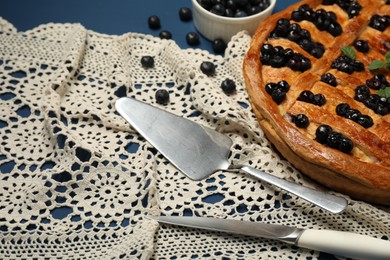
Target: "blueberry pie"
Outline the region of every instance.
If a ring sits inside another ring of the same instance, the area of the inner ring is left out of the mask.
[[[332,189],[349,195],[353,198],[377,204],[390,205],[390,0],[303,0],[268,18],[260,25],[254,36],[244,61],[243,69],[247,90],[252,107],[265,134],[281,154],[306,175]]]

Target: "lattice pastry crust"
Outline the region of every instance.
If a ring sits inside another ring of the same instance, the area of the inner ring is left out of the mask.
[[[252,107],[265,134],[280,152],[287,159],[305,174],[328,187],[365,201],[390,205],[390,97],[386,98],[384,94],[390,85],[390,68],[369,69],[370,65],[376,60],[385,61],[385,56],[390,50],[390,1],[366,0],[351,1],[321,0],[310,1],[305,0],[291,6],[265,20],[259,27],[254,36],[244,61],[243,68],[246,85]]]

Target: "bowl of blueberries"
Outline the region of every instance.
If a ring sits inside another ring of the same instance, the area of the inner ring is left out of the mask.
[[[271,15],[275,6],[276,0],[192,0],[194,24],[198,31],[206,38],[212,41],[217,39],[221,39],[226,42],[230,41],[231,37],[241,31],[246,31],[251,35],[253,35],[260,23],[267,17]]]

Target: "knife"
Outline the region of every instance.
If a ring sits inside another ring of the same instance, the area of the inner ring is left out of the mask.
[[[329,253],[334,255],[348,257],[356,259],[373,260],[390,260],[390,241],[379,239],[365,235],[355,234],[357,233],[328,230],[303,229],[281,225],[236,220],[204,217],[168,216],[147,216],[147,218],[157,221],[161,223],[203,229],[220,232],[224,232],[277,240],[300,247],[323,252]]]

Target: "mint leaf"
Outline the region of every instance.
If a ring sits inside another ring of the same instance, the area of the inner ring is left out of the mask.
[[[389,98],[390,96],[390,87],[384,87],[386,88],[379,89],[377,93],[378,95],[382,97]]]
[[[340,48],[342,49],[341,50],[345,56],[349,57],[350,59],[354,59],[356,58],[356,54],[354,50],[351,46],[344,46]]]
[[[390,61],[390,52],[387,52],[385,55],[385,60],[389,65]]]
[[[370,70],[374,70],[383,68],[387,68],[390,69],[390,52],[387,52],[385,55],[385,60],[383,61],[379,60],[375,60],[370,64],[369,68]]]
[[[378,60],[374,60],[369,66],[369,70],[374,70],[382,68],[386,68],[388,65],[388,63],[384,61]]]

